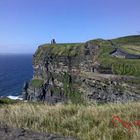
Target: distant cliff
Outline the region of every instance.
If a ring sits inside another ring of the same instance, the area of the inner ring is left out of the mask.
[[[36,52],[33,57],[34,76],[30,83],[25,85],[23,92],[24,99],[34,101],[46,101],[50,103],[65,102],[69,101],[78,103],[82,101],[101,102],[125,102],[130,100],[135,101],[140,100],[140,63],[140,59],[132,59],[116,58],[111,56],[110,54],[114,49],[113,45],[116,44],[123,45],[127,44],[140,46],[140,36],[133,36],[128,38],[134,38],[127,41],[127,37],[111,40],[107,40],[99,39],[89,41],[85,43],[74,43],[56,44],[46,44],[39,46]]]

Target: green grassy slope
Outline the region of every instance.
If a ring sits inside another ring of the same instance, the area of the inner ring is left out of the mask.
[[[82,51],[83,47],[80,47],[84,44],[82,43],[63,43],[59,44],[44,44],[40,46],[39,47],[36,53],[35,52],[36,59],[35,57],[36,63],[38,63],[43,60],[48,56],[50,55],[53,56],[73,56],[82,55]]]
[[[114,74],[125,75],[140,76],[140,59],[128,59],[111,57],[110,52],[113,51],[112,44],[106,41],[106,42],[101,43],[100,55],[99,56],[98,60],[101,64],[102,66],[107,67],[111,67],[113,71]],[[124,37],[116,39],[110,40],[116,45],[122,46],[127,45],[136,45],[140,44],[140,36],[127,36],[129,37]],[[134,54],[137,52],[133,53]]]
[[[114,74],[123,75],[129,75],[136,76],[140,76],[140,59],[130,59],[118,58],[114,58],[109,54],[115,49],[112,47],[112,43],[116,45],[117,46],[119,46],[126,51],[133,54],[139,54],[140,52],[140,36],[138,35],[134,35],[136,36],[130,36],[113,39],[109,41],[107,40],[99,39],[88,41],[91,42],[95,42],[93,43],[100,46],[100,53],[98,59],[97,59],[100,64],[104,67],[107,68],[111,68]],[[83,55],[83,48],[84,50],[83,44],[85,43],[64,43],[62,44],[52,44],[54,45],[45,44],[40,46],[35,55],[35,62],[38,63],[43,60],[49,55],[54,56],[76,56]]]
[[[140,35],[136,35],[132,36],[128,36],[115,39],[112,40],[113,43],[116,44],[121,48],[127,52],[131,54],[135,54],[140,55]]]
[[[129,45],[127,44],[132,45],[140,45],[140,35],[131,35],[133,36],[129,36],[121,37],[116,39],[112,39],[113,43],[119,44],[122,45],[126,44]]]
[[[40,79],[32,79],[30,85],[32,87],[36,88],[40,88],[44,83],[44,81]]]
[[[140,55],[140,45],[123,45],[119,47],[121,48],[121,49],[131,54],[133,54]]]

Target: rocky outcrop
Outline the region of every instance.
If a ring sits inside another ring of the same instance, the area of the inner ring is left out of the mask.
[[[88,77],[88,76],[81,81],[84,81],[81,86],[80,89],[82,93],[84,91],[88,98],[88,100],[102,103],[113,102],[121,102],[134,101],[138,101],[140,100],[140,96],[139,91],[135,91],[129,84],[125,83],[124,79],[125,77],[114,76],[110,75],[96,75],[96,77]]]
[[[21,128],[11,128],[7,126],[4,126],[0,125],[0,140],[77,140],[74,138],[68,138],[60,136],[53,134],[34,132],[30,130],[28,130]]]
[[[74,100],[77,98],[87,100],[93,102],[117,102],[136,101],[140,99],[140,91],[136,86],[131,84],[125,80],[124,81],[125,77],[121,76],[121,77],[113,75],[112,69],[109,66],[108,68],[101,65],[97,58],[99,57],[100,53],[100,45],[99,41],[90,41],[85,43],[69,44],[57,44],[43,45],[39,47],[33,58],[34,74],[33,78],[29,84],[28,90],[24,88],[24,95],[25,99],[32,101],[46,101],[49,103],[66,102]],[[133,77],[128,77],[130,82],[136,79]],[[111,45],[108,40],[107,44]],[[103,43],[106,42],[101,40]]]

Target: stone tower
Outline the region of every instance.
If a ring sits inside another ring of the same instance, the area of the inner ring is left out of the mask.
[[[51,42],[51,44],[56,44],[56,43],[55,39],[52,39]]]

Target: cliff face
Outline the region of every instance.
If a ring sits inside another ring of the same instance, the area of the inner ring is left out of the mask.
[[[130,100],[135,101],[140,99],[139,89],[131,82],[138,80],[134,77],[124,76],[119,76],[113,75],[113,68],[111,67],[102,65],[100,60],[101,56],[102,44],[106,45],[111,46],[111,41],[97,40],[95,41],[89,41],[85,43],[69,44],[48,44],[40,46],[36,52],[33,58],[34,75],[29,85],[29,87],[26,85],[23,91],[24,97],[25,99],[35,101],[46,101],[50,103],[63,102],[71,101],[74,102],[79,102],[82,100],[87,100],[93,102],[118,102],[116,101],[124,102]]]

